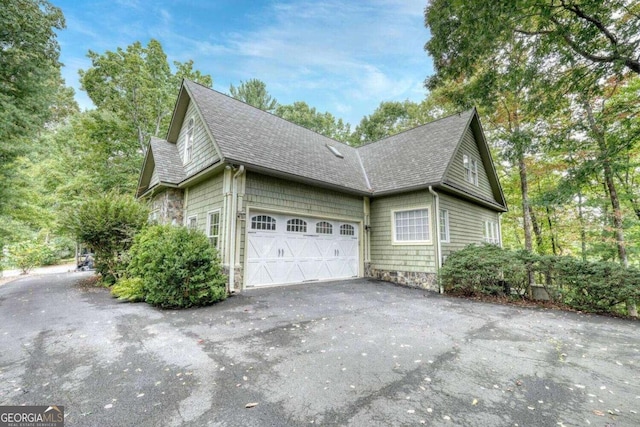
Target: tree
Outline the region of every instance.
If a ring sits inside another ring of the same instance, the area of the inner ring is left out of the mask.
[[[571,61],[582,64],[598,75],[610,75],[629,70],[640,75],[640,41],[637,36],[640,31],[640,6],[636,1],[620,0],[583,0],[579,1],[569,0],[481,0],[470,3],[464,0],[433,0],[425,11],[426,22],[433,36],[426,45],[426,49],[434,56],[434,63],[437,73],[429,84],[435,86],[438,79],[449,79],[471,71],[476,61],[469,61],[471,53],[482,58],[514,39],[527,39],[535,48],[531,53],[540,58],[556,55],[564,62]]]
[[[65,27],[62,11],[45,0],[13,0],[8,2],[4,2],[0,8],[0,96],[0,183],[0,217],[2,217],[0,229],[0,249],[6,230],[3,225],[13,221],[5,212],[13,186],[11,181],[17,172],[12,164],[17,157],[27,152],[32,138],[36,136],[49,117],[51,101],[56,91],[60,68],[59,59],[59,49],[55,31]]]
[[[278,105],[275,111],[275,115],[325,136],[343,142],[347,142],[350,136],[350,125],[343,122],[342,119],[336,119],[330,112],[321,113],[317,111],[315,107],[310,107],[306,102],[298,101],[290,105]]]
[[[381,102],[377,108],[371,115],[363,117],[351,136],[351,143],[356,146],[375,141],[429,122],[448,110],[442,110],[434,109],[433,103],[428,99],[420,104],[407,100],[401,102],[393,101]]]
[[[185,63],[174,62],[177,72],[173,74],[161,45],[157,40],[152,39],[145,48],[140,42],[136,42],[125,49],[119,48],[114,52],[108,51],[102,55],[90,50],[88,54],[93,66],[86,70],[80,70],[80,79],[82,86],[98,109],[112,112],[130,125],[132,133],[137,139],[139,149],[144,153],[150,136],[159,136],[166,131],[170,117],[173,111],[174,101],[182,78],[187,78],[207,86],[212,86],[211,77],[193,70],[193,60]]]
[[[229,90],[232,97],[267,112],[274,113],[278,106],[278,101],[268,93],[265,83],[257,79],[251,79],[245,82],[241,81],[238,87],[231,85]]]

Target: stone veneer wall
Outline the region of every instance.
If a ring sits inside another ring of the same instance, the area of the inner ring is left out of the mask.
[[[235,270],[234,284],[234,288],[229,290],[229,292],[241,292],[242,288],[243,278],[243,269],[240,267],[236,267]],[[227,289],[229,286],[229,267],[225,266],[222,266],[222,270],[223,274],[227,277]]]
[[[370,263],[365,263],[365,277],[369,277],[394,283],[405,286],[425,289],[430,291],[439,292],[439,287],[437,281],[437,276],[435,273],[421,272],[414,272],[394,271],[382,270],[373,268]]]
[[[154,197],[152,204],[152,209],[158,211],[158,222],[161,224],[167,224],[182,225],[184,217],[183,215],[184,195],[183,190],[179,189],[169,188]]]

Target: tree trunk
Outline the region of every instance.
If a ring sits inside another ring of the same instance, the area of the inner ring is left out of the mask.
[[[581,252],[582,262],[586,262],[587,258],[586,253],[586,231],[584,223],[583,204],[583,200],[582,193],[580,190],[578,193],[578,215],[580,228],[581,248]]]
[[[597,140],[600,151],[600,155],[603,159],[603,173],[613,213],[613,220],[614,230],[619,261],[624,268],[628,268],[628,260],[624,235],[622,212],[616,186],[614,179],[614,174],[607,151],[605,132],[597,125],[590,104],[585,103],[588,119],[592,130]],[[629,316],[638,317],[637,307],[635,301],[627,301],[627,308]]]
[[[531,215],[528,192],[529,191],[528,187],[527,170],[524,154],[521,149],[518,155],[518,166],[522,199],[523,219],[523,227],[525,243],[525,248],[528,252],[532,252]],[[528,269],[529,297],[532,297],[531,291],[531,286],[535,284],[535,278],[532,270]]]
[[[543,252],[543,240],[542,231],[533,207],[529,203],[529,208],[532,227],[535,238],[536,244],[537,253],[542,254]]]

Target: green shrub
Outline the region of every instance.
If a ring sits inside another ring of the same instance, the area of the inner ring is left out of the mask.
[[[103,283],[112,284],[122,275],[124,267],[122,261],[122,256],[132,245],[134,235],[147,224],[148,214],[148,209],[131,197],[110,193],[100,197],[88,200],[69,216],[65,225],[78,240],[93,250],[94,254],[96,271],[101,275]]]
[[[206,236],[200,232],[181,227],[155,225],[147,228],[137,235],[129,253],[130,260],[127,269],[128,276],[141,278],[144,284],[145,302],[164,308],[180,308],[207,305],[226,298],[225,276],[221,272],[221,267],[215,250],[210,245]]]
[[[9,258],[11,263],[20,269],[22,274],[27,274],[34,268],[40,265],[43,257],[43,253],[45,249],[45,246],[36,242],[24,242],[13,245],[9,250]]]
[[[511,278],[515,284],[519,284],[522,280],[524,268],[523,264],[515,265],[515,254],[504,250],[496,245],[484,244],[480,246],[470,245],[449,255],[440,272],[440,282],[446,292],[466,296],[490,295],[511,294],[509,279]]]
[[[135,277],[137,278],[120,278],[111,289],[111,294],[120,300],[132,302],[140,302],[145,300],[144,282],[141,278]]]

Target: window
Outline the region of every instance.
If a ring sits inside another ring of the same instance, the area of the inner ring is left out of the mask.
[[[332,234],[333,230],[331,229],[333,228],[331,223],[325,221],[321,221],[316,224],[316,233],[321,234]]]
[[[257,215],[252,217],[251,222],[251,229],[255,230],[276,231],[276,219],[270,216],[266,215]]]
[[[207,229],[207,235],[209,239],[210,243],[213,247],[218,248],[219,237],[220,223],[220,211],[208,212]]]
[[[394,242],[406,243],[404,242],[414,243],[418,242],[422,243],[430,241],[429,224],[429,210],[425,208],[426,209],[421,209],[393,212],[394,232]]]
[[[355,229],[353,225],[347,224],[342,224],[340,227],[340,235],[349,236],[354,236],[355,234]]]
[[[193,146],[194,136],[194,119],[193,117],[188,120],[187,131],[185,141],[185,149],[184,153],[185,163],[191,161],[192,157]]]
[[[478,186],[478,179],[477,160],[474,158],[464,153],[463,158],[463,164],[465,171],[465,177],[466,181],[474,185]]]
[[[493,244],[500,244],[499,228],[498,223],[494,221],[485,221],[484,226],[484,238],[485,242]]]
[[[450,237],[449,232],[449,215],[448,210],[440,209],[439,216],[439,222],[440,242],[449,242]]]
[[[187,227],[190,229],[196,229],[197,227],[197,216],[192,216],[187,218]]]
[[[298,218],[294,218],[287,221],[287,231],[290,232],[296,232],[305,233],[307,230],[307,225],[306,221],[303,220]]]

